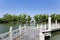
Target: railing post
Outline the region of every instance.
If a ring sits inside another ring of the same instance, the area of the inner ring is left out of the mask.
[[[26,32],[26,25],[24,25],[25,30]]]
[[[43,33],[39,33],[39,40],[45,40],[45,35]]]
[[[4,36],[2,36],[2,40],[4,40]]]
[[[48,30],[51,31],[51,17],[49,15],[48,20]]]
[[[55,25],[57,28],[57,18],[55,21]]]
[[[44,24],[44,27],[46,33],[47,28],[46,24]]]
[[[39,25],[37,23],[37,29]]]
[[[40,26],[40,33],[42,33],[42,23]]]
[[[10,40],[13,40],[12,28],[11,26],[10,29]]]
[[[21,35],[21,25],[19,25],[19,35]]]
[[[41,23],[40,28],[39,39],[40,40],[45,40],[45,36],[42,32],[42,25]]]

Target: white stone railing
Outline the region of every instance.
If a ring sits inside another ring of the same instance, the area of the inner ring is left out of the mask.
[[[59,23],[57,24],[52,24],[51,27],[52,30],[56,30],[60,29],[60,24]]]
[[[57,30],[60,29],[60,24],[59,23],[57,24],[53,23],[52,25],[51,23],[51,28],[48,27],[50,26],[47,24],[45,24],[37,25],[37,28],[40,28],[42,32],[51,31]],[[51,29],[52,30],[48,30],[50,29]],[[41,29],[41,27],[42,27],[42,28]]]
[[[52,31],[60,29],[60,24],[59,23],[57,24],[53,23],[55,24],[51,24],[51,29],[50,27],[51,31]],[[47,24],[43,24],[45,25],[39,25],[42,26],[42,30],[43,32],[48,31],[49,31],[49,25]]]
[[[41,33],[43,30],[44,32],[50,29],[47,28],[49,28],[48,24],[43,24],[45,25],[41,24],[41,25],[33,26],[25,26],[24,24],[24,27],[19,26],[19,28],[15,30],[14,29],[13,31],[11,26],[9,31],[10,32],[8,32],[1,34],[0,35],[0,40],[12,40],[18,37],[18,36],[22,36],[20,35],[24,33],[29,29],[38,29],[39,28]],[[51,24],[51,29],[53,30],[60,29],[60,24]]]
[[[23,27],[19,26],[19,28],[15,30],[14,29],[13,31],[11,26],[9,31],[10,32],[8,32],[1,34],[0,35],[0,40],[12,40],[16,38],[22,34],[26,32],[26,26]]]

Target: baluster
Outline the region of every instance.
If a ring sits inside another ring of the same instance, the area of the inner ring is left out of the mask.
[[[41,23],[40,28],[39,39],[40,40],[45,40],[45,36],[42,32],[42,25]]]
[[[25,31],[26,33],[26,25],[24,25]]]
[[[45,35],[43,33],[39,33],[39,40],[45,40]]]
[[[42,27],[43,27],[41,23],[40,28],[40,32],[44,31],[42,29]]]
[[[12,28],[11,26],[10,29],[10,40],[13,40]]]
[[[57,25],[57,20],[56,18],[55,23],[56,28],[58,28]]]
[[[4,40],[4,36],[2,36],[2,40]]]
[[[19,25],[19,35],[21,35],[21,25]]]
[[[37,27],[38,29],[38,25],[37,23]]]
[[[45,27],[45,32],[47,28],[46,23],[44,29]]]
[[[49,15],[48,20],[48,30],[51,31],[51,17]]]

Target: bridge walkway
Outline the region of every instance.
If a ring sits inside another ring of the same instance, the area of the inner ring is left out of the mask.
[[[20,37],[19,37],[14,40],[39,40],[39,31],[40,33],[39,29],[30,29]]]

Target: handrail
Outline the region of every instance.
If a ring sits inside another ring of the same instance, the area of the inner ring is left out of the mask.
[[[26,29],[28,30],[28,29],[35,29],[35,28],[40,28],[40,27],[32,27],[31,28],[29,27],[29,28],[26,28],[26,27],[20,27],[21,29],[18,28],[19,29],[11,30],[9,31],[9,32],[3,33],[3,34],[0,34],[0,38],[2,38],[2,40],[5,39],[5,40],[7,39],[10,38],[10,34],[12,32],[12,34],[13,36],[16,36],[16,37],[12,38],[15,39],[17,36],[19,36],[20,33],[19,33],[19,30],[21,33],[25,33]],[[56,25],[55,24],[50,25],[52,26],[52,31],[53,29],[59,29],[60,28],[60,25],[59,24],[57,24],[58,27],[55,27]],[[45,30],[47,31],[45,27],[47,27],[47,25],[43,25],[43,26],[46,26],[42,28],[45,28],[44,30],[42,29],[43,31]],[[8,37],[4,38],[6,35],[9,35]],[[14,32],[16,32],[15,35]],[[10,32],[10,31],[12,31]],[[40,25],[39,25],[40,26]]]
[[[0,36],[1,40],[4,40],[2,39],[7,40],[10,36],[10,31],[12,31],[12,33],[13,37],[14,35],[13,39],[15,39],[18,35],[19,37],[19,32],[20,30],[23,31],[21,30],[25,28],[26,27],[21,27],[21,29],[17,28],[19,29],[11,30],[8,32],[0,34]],[[8,35],[9,35],[7,38],[3,38]],[[15,32],[17,33],[13,34]],[[18,31],[18,34],[17,32]],[[15,36],[16,36],[16,37],[15,38]]]
[[[12,31],[14,32],[13,33],[19,30],[20,29],[16,29]]]
[[[4,36],[10,33],[11,32],[5,32],[7,33],[0,34],[0,36],[1,38],[4,34]]]

